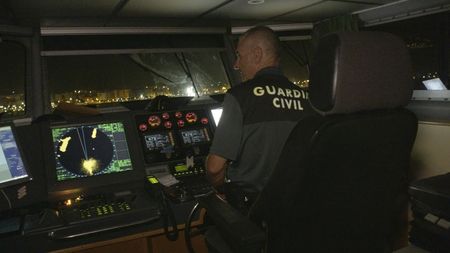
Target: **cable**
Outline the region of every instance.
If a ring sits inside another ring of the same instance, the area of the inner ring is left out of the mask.
[[[189,213],[185,226],[184,235],[185,233],[185,243],[189,253],[195,253],[195,252],[192,245],[191,236],[191,225],[193,217],[199,209],[199,202],[197,202],[194,206],[190,213]]]
[[[6,193],[5,193],[3,189],[1,189],[1,191],[3,194],[8,203],[9,209],[12,209],[11,201],[10,200]]]

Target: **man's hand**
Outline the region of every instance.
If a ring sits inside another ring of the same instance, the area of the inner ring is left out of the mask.
[[[225,179],[225,173],[227,165],[227,159],[224,158],[220,156],[212,154],[209,154],[206,160],[207,175],[210,182],[214,187],[217,187],[223,184]]]

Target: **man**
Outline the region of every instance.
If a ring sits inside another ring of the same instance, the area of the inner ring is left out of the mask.
[[[270,28],[259,26],[249,30],[240,37],[236,52],[237,58],[233,68],[240,71],[243,83],[230,89],[225,96],[222,116],[215,135],[206,164],[208,176],[212,184],[217,187],[222,185],[226,179],[239,186],[244,193],[257,193],[262,190],[276,164],[287,137],[297,121],[307,113],[312,111],[307,100],[307,93],[289,81],[279,69],[280,55],[279,41],[276,35]]]

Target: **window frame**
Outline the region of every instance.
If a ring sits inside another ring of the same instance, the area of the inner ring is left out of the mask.
[[[39,82],[35,82],[36,78],[34,75],[35,64],[33,54],[33,46],[35,35],[32,28],[11,26],[0,26],[0,36],[2,40],[14,42],[19,44],[25,48],[25,77],[24,79],[25,83],[23,88],[25,108],[24,114],[11,116],[6,114],[0,117],[0,122],[22,122],[20,121],[30,122],[32,117],[39,115],[39,106],[36,107],[40,102],[36,99],[43,94],[39,94],[39,89],[35,89],[35,85]]]

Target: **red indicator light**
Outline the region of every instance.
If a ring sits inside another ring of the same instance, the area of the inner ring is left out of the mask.
[[[164,122],[164,124],[165,128],[169,128],[168,129],[172,128],[172,122],[171,121],[168,121]]]
[[[205,117],[201,119],[201,123],[206,125],[206,123],[207,125],[209,121],[208,118]]]
[[[166,120],[170,118],[170,117],[169,113],[166,112],[162,114],[162,118]]]
[[[148,129],[147,124],[143,123],[139,125],[139,130],[143,132],[147,130]]]
[[[178,120],[177,123],[178,127],[180,127],[180,128],[184,126],[185,124],[186,123],[182,120]]]
[[[183,115],[182,112],[176,112],[175,115],[176,118],[182,118]]]

